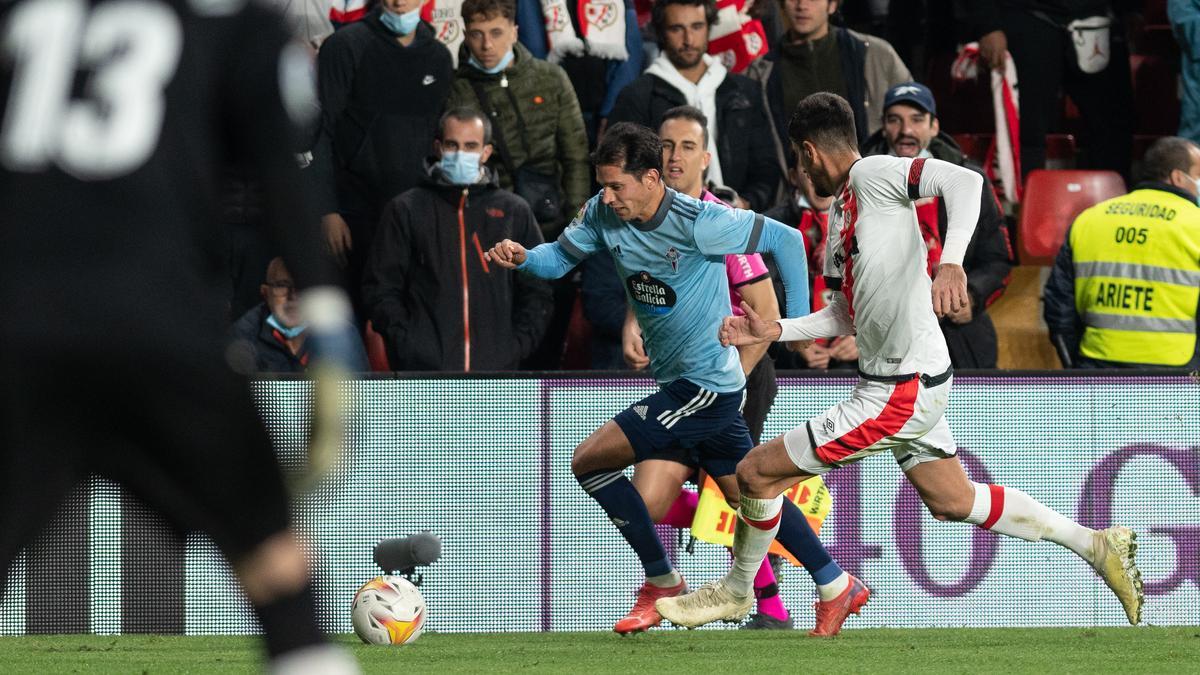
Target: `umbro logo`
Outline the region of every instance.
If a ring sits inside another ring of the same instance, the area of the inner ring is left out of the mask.
[[[426,86],[435,83],[436,79],[433,75],[428,74],[423,77],[422,84]]]
[[[637,405],[633,407],[634,413],[638,415],[642,420],[645,420],[648,412],[648,406],[644,405]]]

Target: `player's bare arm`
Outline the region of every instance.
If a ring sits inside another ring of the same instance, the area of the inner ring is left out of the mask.
[[[626,313],[625,321],[622,330],[622,350],[624,359],[628,366],[635,370],[641,370],[649,366],[650,360],[646,352],[640,326],[637,322],[633,309],[629,306]]]
[[[489,262],[494,262],[502,267],[506,269],[514,269],[525,262],[526,258],[526,249],[520,243],[507,239],[505,239],[492,247],[485,255]]]
[[[749,304],[765,322],[773,322],[780,317],[778,301],[775,295],[773,285],[770,279],[762,279],[755,282],[743,285],[738,288],[743,300],[743,304]],[[738,347],[739,359],[745,374],[749,376],[767,350],[769,344],[765,342],[752,345],[745,345]]]
[[[761,344],[778,340],[782,332],[781,326],[778,321],[764,321],[747,302],[743,301],[741,307],[746,316],[729,316],[725,318],[719,332],[720,341],[723,346],[734,346],[738,347]]]

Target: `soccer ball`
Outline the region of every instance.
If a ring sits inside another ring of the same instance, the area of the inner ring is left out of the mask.
[[[412,643],[421,635],[426,617],[425,601],[416,587],[405,578],[398,576],[380,576],[366,583],[355,593],[351,609],[351,620],[356,633],[365,643],[402,645]]]

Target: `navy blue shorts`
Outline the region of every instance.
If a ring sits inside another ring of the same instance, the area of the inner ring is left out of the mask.
[[[681,379],[673,382],[621,412],[613,419],[631,443],[637,461],[664,459],[702,468],[713,477],[734,474],[737,464],[754,445],[741,412],[745,399],[745,389],[730,393],[718,393],[707,390],[688,380]]]

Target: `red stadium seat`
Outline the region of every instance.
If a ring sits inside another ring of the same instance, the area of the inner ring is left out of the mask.
[[[1046,169],[1074,169],[1076,157],[1076,146],[1075,137],[1070,134],[1049,134],[1046,138]]]
[[[371,322],[367,320],[364,331],[364,344],[368,358],[368,362],[372,371],[377,372],[390,372],[391,368],[388,359],[387,352],[384,340],[382,336],[374,330]]]
[[[982,165],[986,158],[987,152],[993,138],[994,134],[981,134],[962,133],[952,135],[955,141],[965,155],[976,163]]]
[[[1051,265],[1063,241],[1067,230],[1077,215],[1087,208],[1099,202],[1125,193],[1125,184],[1120,175],[1109,171],[1060,170],[1034,170],[1026,179],[1018,229],[1018,237],[1021,263],[1025,265]]]
[[[591,336],[592,328],[583,311],[583,303],[581,294],[577,293],[570,317],[564,342],[561,364],[561,368],[565,370],[588,370],[591,366]]]

